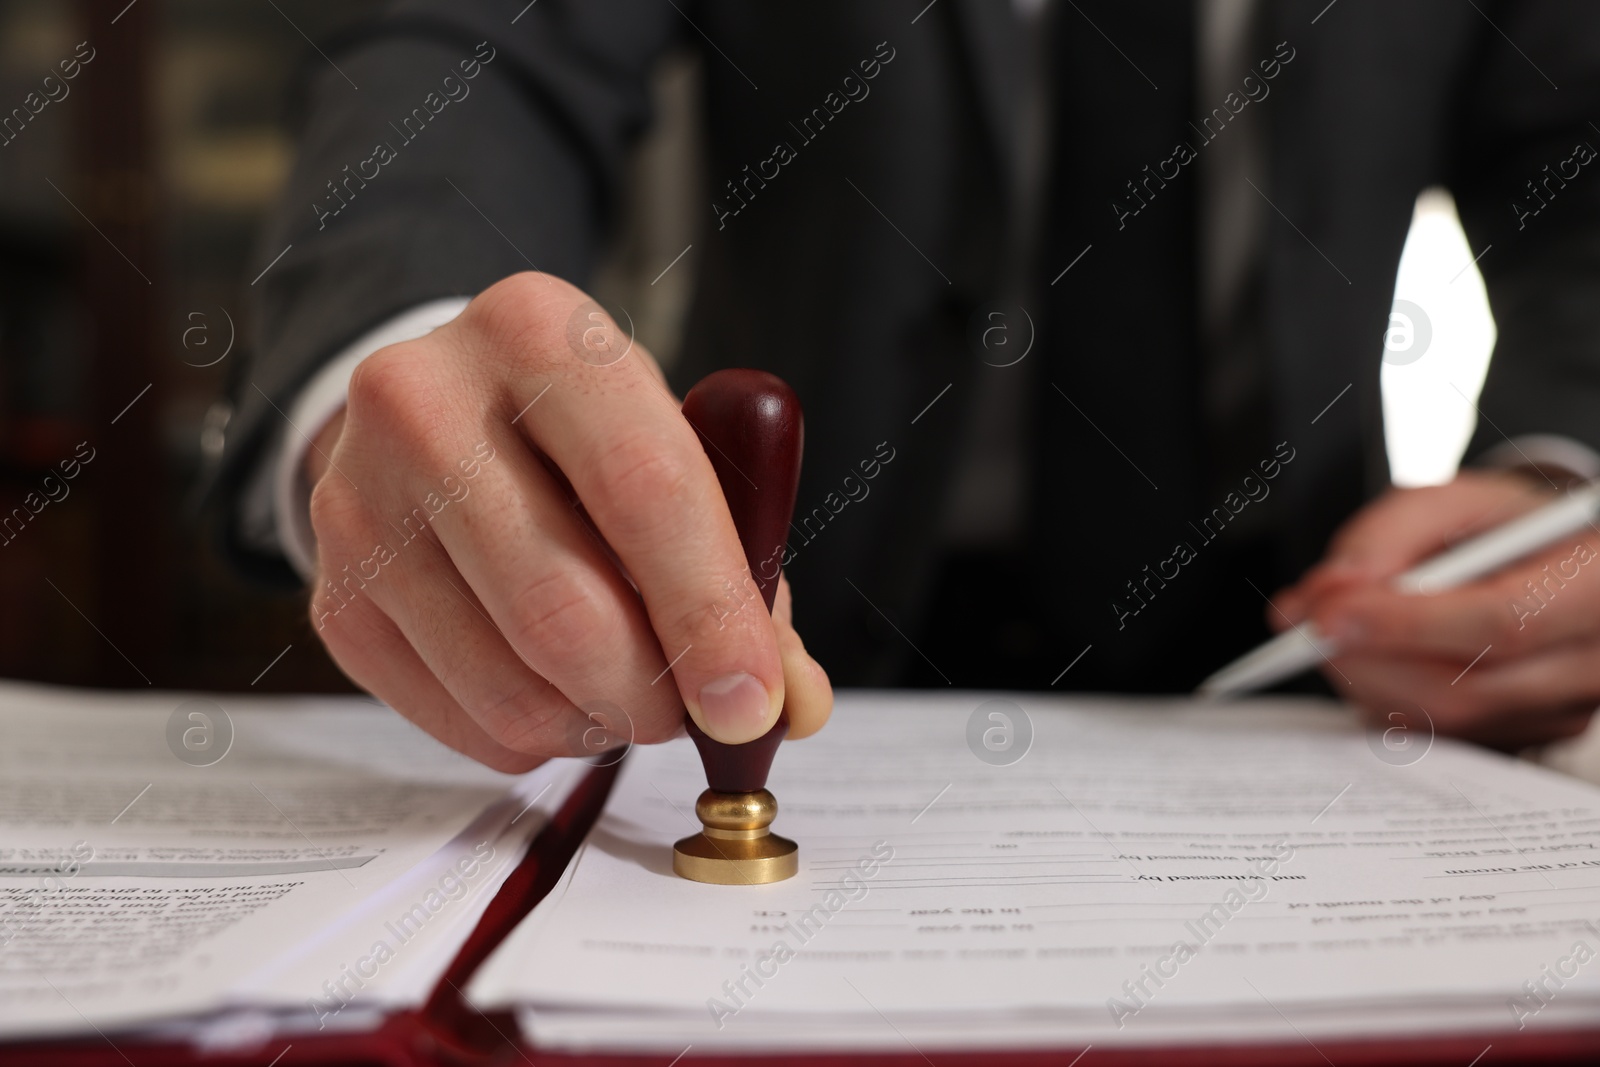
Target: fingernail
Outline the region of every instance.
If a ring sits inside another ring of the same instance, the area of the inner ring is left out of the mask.
[[[717,740],[736,744],[755,739],[765,732],[771,711],[770,697],[760,681],[746,672],[720,676],[701,687],[699,696],[704,728]]]

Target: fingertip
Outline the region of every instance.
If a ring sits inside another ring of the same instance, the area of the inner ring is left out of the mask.
[[[727,744],[743,744],[765,735],[777,721],[785,703],[785,688],[780,643],[757,587],[747,574],[744,587],[725,594],[723,604],[714,606],[710,617],[690,618],[683,650],[671,665],[680,696],[691,718],[712,739]],[[663,647],[676,643],[668,638]]]
[[[782,661],[786,694],[785,709],[789,722],[789,739],[798,740],[816,733],[825,725],[831,714],[833,703],[831,682],[822,666],[808,654],[800,637],[790,623],[790,592],[786,580],[780,587],[774,611],[774,627]]]
[[[784,666],[787,697],[785,707],[790,725],[788,740],[799,740],[819,732],[830,718],[833,707],[833,693],[830,681],[824,669],[802,648],[793,653],[785,651]]]
[[[1336,647],[1338,655],[1347,653],[1366,644],[1372,636],[1374,614],[1349,598],[1340,598],[1316,611],[1311,618],[1316,629]]]
[[[1384,567],[1360,557],[1338,556],[1324,560],[1306,572],[1299,581],[1285,591],[1291,595],[1309,601],[1339,590],[1380,580],[1384,575]]]
[[[1299,587],[1291,587],[1280,591],[1270,599],[1265,609],[1269,626],[1276,632],[1280,632],[1304,620],[1309,599],[1306,595],[1298,591]]]
[[[784,704],[784,692],[771,693],[758,677],[744,672],[736,672],[712,678],[700,687],[696,700],[685,700],[690,715],[709,737],[726,744],[742,744],[765,735],[776,722]]]
[[[1279,633],[1311,620],[1320,621],[1329,604],[1373,586],[1385,576],[1383,566],[1365,556],[1354,554],[1339,554],[1326,559],[1305,573],[1299,581],[1276,594],[1267,607],[1269,627]]]

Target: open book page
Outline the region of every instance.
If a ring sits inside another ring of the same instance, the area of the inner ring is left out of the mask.
[[[632,752],[608,806],[564,882],[492,957],[468,991],[480,1008],[517,1007],[535,1041],[570,1047],[886,1047],[1261,1039],[1283,1041],[1447,1027],[1457,1031],[1600,1023],[1600,810],[1600,789],[1451,741],[1363,733],[1334,705],[1281,699],[1208,707],[1181,700],[844,694],[824,733],[780,749],[770,784],[781,809],[773,829],[800,842],[800,875],[771,886],[705,886],[672,874],[671,842],[699,828],[692,809],[705,777],[691,746],[681,742]]]
[[[417,1003],[431,986],[533,834],[585,767],[558,762],[522,777],[495,773],[441,746],[389,710],[362,698],[256,697],[105,693],[8,684],[0,687],[0,1034],[91,1032],[244,1006],[275,1009],[312,1028],[341,1020],[347,1007]]]

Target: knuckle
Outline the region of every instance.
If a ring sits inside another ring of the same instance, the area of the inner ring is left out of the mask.
[[[630,533],[650,533],[660,523],[672,521],[680,506],[695,499],[691,491],[698,471],[691,459],[682,449],[654,435],[634,434],[623,437],[602,451],[595,461],[593,481],[599,498],[596,503],[601,510]],[[663,502],[676,507],[662,507]]]
[[[754,629],[753,623],[768,620],[764,602],[752,577],[746,570],[738,579],[724,579],[720,586],[712,588],[701,602],[690,602],[675,616],[678,620],[678,631],[689,644],[708,649],[727,645],[731,635],[743,635]]]
[[[426,391],[423,375],[424,365],[408,344],[399,344],[380,349],[361,361],[354,370],[348,386],[349,405],[353,411],[387,411],[394,407],[409,407],[413,400]]]
[[[311,627],[336,663],[346,667],[352,662],[358,662],[370,656],[375,649],[382,647],[385,632],[381,620],[360,600],[349,602],[332,590],[331,579],[320,572],[308,598],[307,611]]]
[[[450,417],[470,379],[453,376],[439,365],[437,358],[411,341],[381,349],[360,362],[350,380],[346,433],[356,462],[383,463],[397,456],[411,463],[437,468],[455,459],[448,447],[449,432],[460,420]]]
[[[473,300],[463,314],[463,321],[495,351],[520,362],[552,356],[555,343],[568,315],[587,298],[579,289],[552,275],[531,271],[514,274],[492,285]]]
[[[409,342],[382,349],[358,363],[349,384],[347,396],[348,423],[356,440],[367,449],[387,448],[398,442],[408,453],[427,451],[441,437],[442,417],[448,390],[442,389],[437,367],[415,343]]]
[[[338,612],[330,610],[327,604],[323,602],[319,589],[314,588],[305,605],[307,619],[313,631],[317,633],[337,662],[338,652],[336,634],[338,625],[337,618]]]
[[[473,717],[483,724],[492,739],[502,747],[518,752],[537,752],[546,747],[551,724],[562,715],[564,709],[559,702],[541,698],[536,688],[551,688],[541,680],[537,682],[526,681],[505,692],[485,699],[473,712]]]
[[[616,625],[602,599],[581,576],[571,570],[555,570],[535,581],[512,597],[512,631],[509,636],[518,648],[538,656],[541,661],[561,663],[577,662],[610,637]]]
[[[321,478],[313,488],[309,500],[309,518],[320,547],[330,550],[350,540],[365,526],[365,506],[363,501],[342,479],[331,472]]]
[[[479,305],[484,313],[510,312],[524,318],[531,312],[545,311],[554,308],[567,308],[585,298],[582,291],[560,277],[539,271],[523,271],[508,276],[486,289],[472,304]]]

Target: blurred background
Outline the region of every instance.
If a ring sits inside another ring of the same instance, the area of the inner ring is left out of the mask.
[[[0,676],[89,685],[318,691],[350,688],[316,642],[299,597],[268,594],[231,574],[198,525],[196,496],[226,411],[213,405],[246,358],[242,293],[268,258],[255,247],[256,229],[292,164],[300,74],[348,27],[380,6],[375,0],[134,0],[0,0],[0,521],[23,509],[0,534]],[[637,160],[634,203],[595,289],[631,311],[640,337],[658,356],[671,359],[686,297],[681,270],[651,286],[651,275],[693,239],[685,203],[695,179],[690,107],[695,71],[686,56],[664,64],[656,86],[666,114]],[[72,481],[60,479],[60,462],[93,453]],[[59,63],[90,51],[74,79],[62,81]]]
[[[0,676],[75,684],[228,690],[316,691],[350,689],[320,648],[298,596],[271,595],[231,575],[198,526],[197,490],[220,439],[218,396],[245,365],[242,293],[271,254],[255,248],[256,230],[292,161],[299,75],[347,27],[380,6],[375,0],[210,0],[0,0],[0,606]],[[1383,375],[1391,468],[1397,483],[1417,486],[1449,479],[1467,439],[1494,331],[1479,278],[1447,193],[1432,189],[1421,197],[1399,276]],[[656,82],[658,123],[637,157],[624,225],[594,288],[603,302],[628,308],[642,342],[668,364],[675,353],[690,271],[651,276],[693,241],[704,212],[690,201],[698,182],[694,62],[687,55],[665,62]],[[60,62],[91,51],[75,78],[62,82]],[[68,482],[60,463],[93,454]]]

